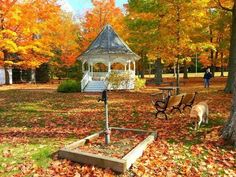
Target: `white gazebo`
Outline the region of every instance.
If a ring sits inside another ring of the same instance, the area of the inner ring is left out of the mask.
[[[135,80],[135,62],[141,58],[133,52],[118,35],[113,29],[110,25],[106,25],[97,37],[91,44],[85,52],[80,55],[78,59],[82,61],[83,78],[81,81],[81,87],[82,91],[87,92],[99,92],[105,89],[109,89],[109,90],[113,89],[107,80],[112,72],[119,74],[125,74],[125,73],[129,75],[129,84],[121,84],[117,89],[133,89]]]

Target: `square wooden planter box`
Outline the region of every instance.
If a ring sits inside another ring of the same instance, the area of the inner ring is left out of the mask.
[[[121,159],[107,156],[92,154],[94,153],[89,153],[82,151],[74,150],[80,146],[82,146],[88,142],[90,142],[95,139],[99,137],[100,135],[104,133],[104,131],[101,131],[97,133],[91,135],[85,138],[71,144],[59,150],[59,158],[64,158],[75,162],[79,162],[79,163],[92,165],[104,168],[109,168],[117,172],[123,173],[124,172],[140,157],[142,156],[143,152],[147,147],[148,145],[154,141],[157,137],[157,133],[152,131],[148,131],[136,129],[127,129],[123,128],[111,127],[111,130],[128,131],[132,131],[136,133],[142,134],[146,134],[148,133],[147,137],[142,141],[140,143]]]

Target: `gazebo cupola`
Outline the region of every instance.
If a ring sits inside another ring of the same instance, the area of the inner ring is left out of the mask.
[[[109,76],[110,72],[116,72],[120,73],[129,72],[131,78],[135,78],[135,62],[141,58],[133,52],[118,35],[113,29],[110,25],[106,25],[96,38],[87,49],[87,50],[80,55],[78,59],[82,61],[83,65],[82,64],[82,69],[84,74],[83,78],[81,82],[81,86],[83,91],[101,91],[107,87],[105,81]],[[129,88],[119,88],[122,89],[133,89],[134,83],[131,83]],[[88,88],[94,86],[90,89]]]

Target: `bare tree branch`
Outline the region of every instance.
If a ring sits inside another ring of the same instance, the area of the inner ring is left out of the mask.
[[[219,6],[221,8],[224,10],[232,12],[233,11],[233,7],[232,9],[227,7],[224,7],[221,2],[220,0],[214,0]]]

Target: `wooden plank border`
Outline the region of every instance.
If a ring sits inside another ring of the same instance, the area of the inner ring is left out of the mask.
[[[67,150],[69,149],[63,150],[63,149],[59,151],[59,157],[62,158],[68,159],[72,161],[77,162],[84,164],[95,165],[102,168],[110,168],[115,171],[118,172],[122,173],[125,172],[126,168],[126,160],[120,159],[104,156],[94,154],[85,152],[76,152],[72,150]]]
[[[156,139],[157,135],[157,134],[158,133],[154,132],[152,133],[145,139],[141,142],[133,149],[126,155],[122,158],[122,159],[126,160],[127,164],[126,165],[126,169],[129,169],[132,164],[140,157],[141,157],[144,151],[147,147],[150,144]]]
[[[106,168],[110,168],[115,171],[120,173],[124,173],[139,157],[141,157],[144,151],[147,147],[150,144],[157,138],[157,134],[156,132],[137,129],[130,129],[114,127],[111,127],[111,129],[122,131],[133,131],[137,133],[149,133],[149,135],[126,155],[121,159],[89,153],[80,151],[79,152],[74,150],[76,148],[85,144],[89,141],[91,141],[96,138],[100,136],[105,131],[101,131],[97,133],[91,135],[87,137],[62,148],[58,153],[59,158],[63,158],[68,159],[72,161],[77,162],[84,164],[95,165],[99,167]]]

